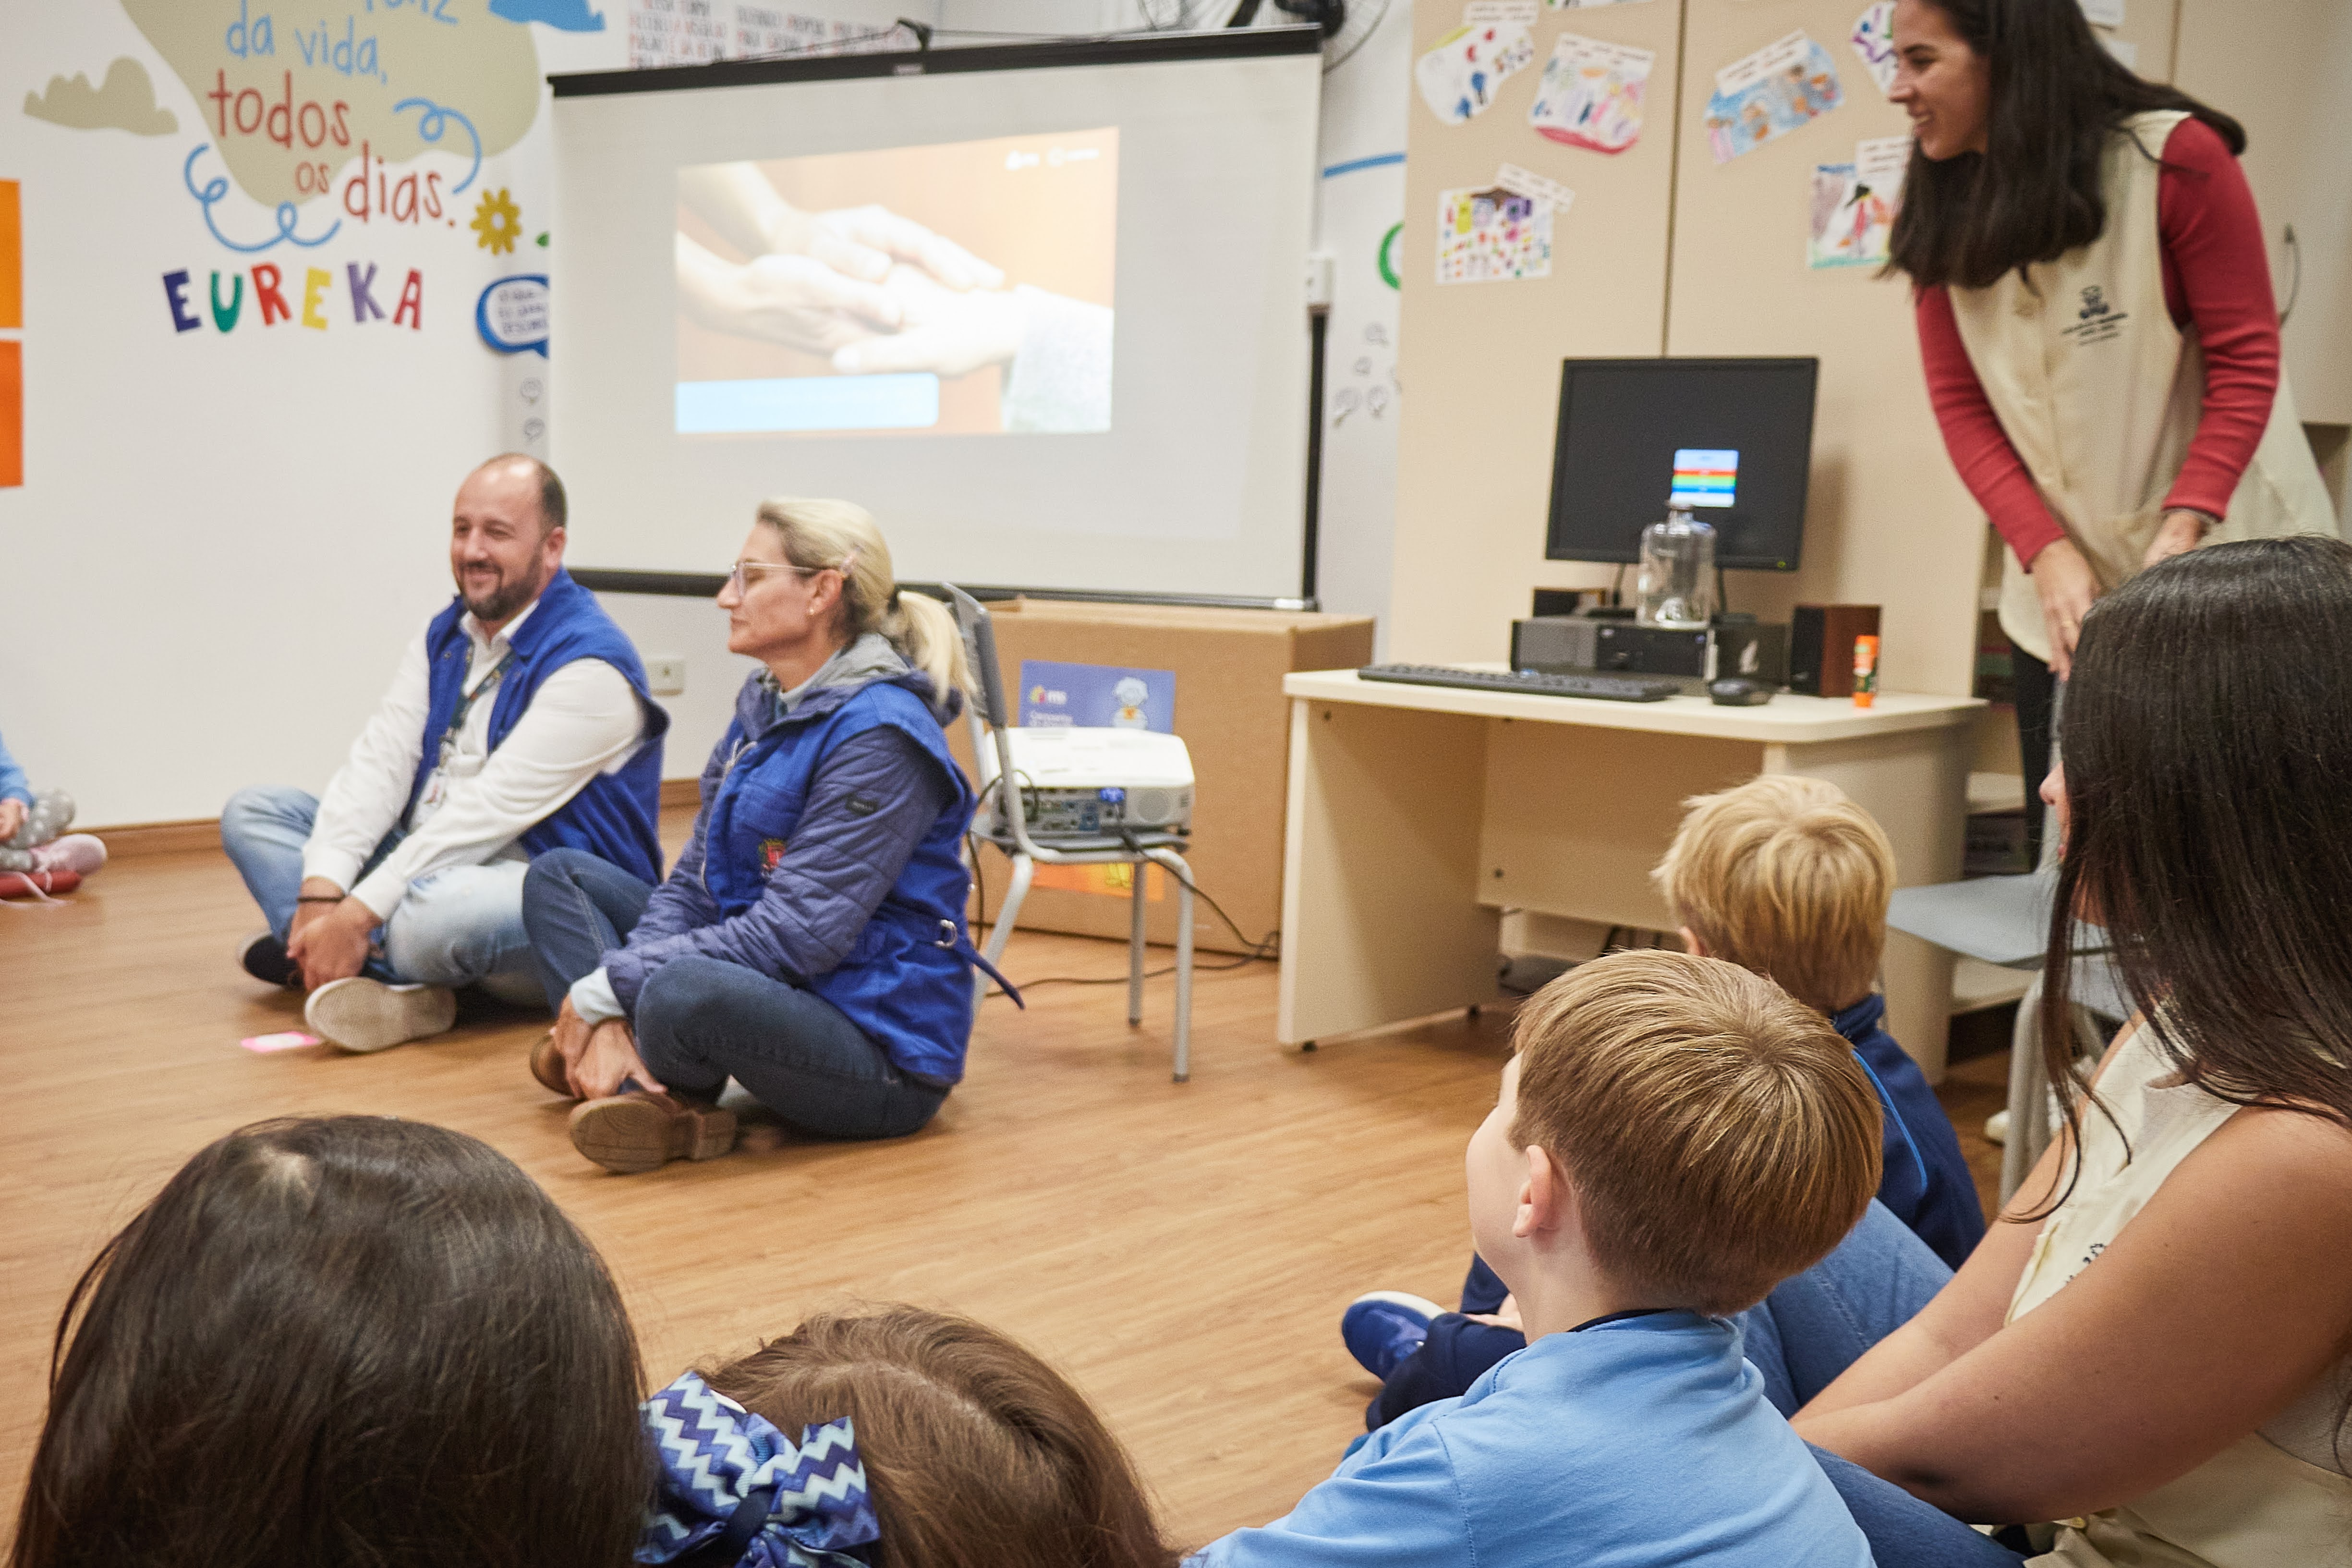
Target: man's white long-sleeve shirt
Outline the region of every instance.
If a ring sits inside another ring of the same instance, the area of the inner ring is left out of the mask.
[[[360,871],[383,838],[402,822],[425,746],[430,696],[425,636],[422,629],[404,650],[388,691],[326,789],[303,854],[303,874],[343,888],[383,919],[390,919],[416,879],[449,868],[526,858],[517,840],[602,773],[616,772],[635,754],[645,723],[644,710],[624,675],[603,659],[572,660],[546,678],[502,744],[492,750],[488,737],[497,693],[486,689],[467,713],[445,767],[405,816],[409,833],[378,868],[361,879]],[[509,652],[509,637],[536,611],[536,601],[489,638],[470,612],[460,618],[471,652],[463,691],[479,689]]]

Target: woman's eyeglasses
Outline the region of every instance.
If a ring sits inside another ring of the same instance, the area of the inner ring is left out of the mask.
[[[804,578],[832,568],[822,567],[813,568],[781,563],[740,560],[733,564],[729,574],[729,582],[739,597],[746,594],[756,574],[782,571],[793,572]]]

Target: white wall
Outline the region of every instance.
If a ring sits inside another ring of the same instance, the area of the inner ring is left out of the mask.
[[[491,159],[442,227],[352,224],[319,249],[237,256],[215,240],[183,183],[183,160],[211,138],[210,113],[116,5],[0,0],[12,93],[80,71],[97,81],[119,56],[142,62],[179,129],[160,136],[72,128],[0,112],[0,177],[21,181],[24,225],[26,480],[0,496],[0,728],[38,785],[70,790],[91,825],[212,816],[235,787],[262,780],[320,786],[387,679],[402,644],[447,596],[446,508],[465,469],[514,440],[521,426],[514,386],[541,363],[532,354],[509,364],[478,342],[472,321],[475,297],[492,278],[542,268],[533,238],[546,214],[543,124],[511,153]],[[185,268],[199,314],[208,275],[258,262],[279,265],[297,296],[308,265],[333,272],[323,331],[256,322],[250,292],[236,330],[174,331],[162,278]],[[350,321],[343,268],[373,261],[387,316],[410,267],[425,279],[422,330]],[[526,226],[521,252],[493,258],[466,224],[478,190],[509,188]],[[533,25],[541,70],[615,61],[620,34],[564,35]],[[271,233],[270,210],[234,191],[214,212],[224,232],[241,241]],[[391,171],[437,170],[446,187],[468,162],[436,151]],[[302,208],[298,233],[320,233],[332,198]],[[478,0],[454,0],[484,27]]]

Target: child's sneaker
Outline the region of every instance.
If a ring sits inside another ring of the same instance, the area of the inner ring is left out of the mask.
[[[38,900],[71,892],[80,884],[80,876],[70,870],[32,870],[28,871],[0,871],[0,899],[29,897]]]
[[[35,870],[70,871],[85,879],[101,868],[107,862],[108,853],[101,840],[90,834],[70,834],[32,849],[31,854]]]
[[[1344,1312],[1340,1327],[1344,1344],[1358,1363],[1384,1382],[1399,1363],[1420,1348],[1428,1336],[1430,1322],[1445,1310],[1431,1300],[1403,1292],[1374,1291],[1356,1299]]]

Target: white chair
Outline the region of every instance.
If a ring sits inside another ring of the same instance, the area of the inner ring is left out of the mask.
[[[1023,797],[1021,776],[1013,765],[1009,717],[989,613],[979,602],[955,585],[945,584],[982,695],[969,710],[975,764],[992,746],[996,778],[987,788],[999,795],[987,826],[975,831],[1006,855],[1013,866],[1010,886],[998,910],[983,955],[992,967],[999,966],[1037,865],[1124,864],[1130,868],[1129,1026],[1141,1023],[1146,952],[1146,865],[1157,864],[1175,881],[1178,895],[1173,1077],[1176,1082],[1188,1081],[1193,959],[1193,880],[1180,850],[1187,845],[1185,835],[1163,830],[1134,830],[1088,838],[1059,836],[1043,844],[1029,836],[1032,814]],[[976,995],[985,996],[989,977],[975,970]]]

